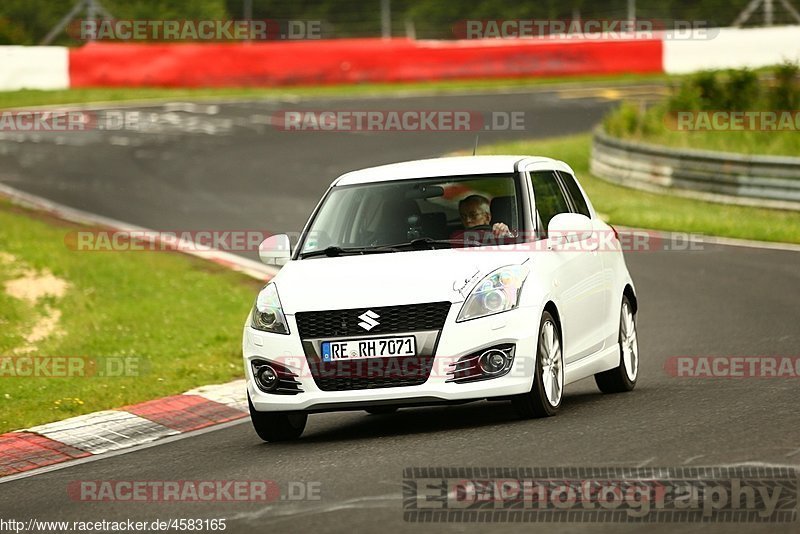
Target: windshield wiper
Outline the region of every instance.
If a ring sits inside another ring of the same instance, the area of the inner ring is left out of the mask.
[[[299,254],[301,259],[324,256],[330,257],[334,257],[350,255],[386,253],[397,252],[404,250],[417,250],[444,248],[452,248],[459,245],[464,246],[481,246],[480,242],[476,240],[460,238],[452,239],[436,239],[426,237],[414,239],[408,242],[399,243],[390,245],[381,245],[365,247],[348,247],[330,246],[324,249],[315,250]]]
[[[348,247],[330,246],[324,249],[311,251],[299,254],[301,259],[323,256],[332,257],[350,255],[369,254],[394,252],[398,250],[391,247]]]
[[[422,249],[427,248],[436,249],[437,247],[442,248],[451,248],[455,245],[474,246],[480,246],[481,243],[475,240],[459,238],[453,239],[435,239],[427,237],[417,238],[405,243],[394,244],[389,247],[399,249]]]

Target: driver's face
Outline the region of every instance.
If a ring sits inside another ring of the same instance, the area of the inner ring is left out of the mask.
[[[464,228],[472,228],[478,226],[490,225],[491,220],[491,214],[484,210],[478,202],[468,202],[461,206],[460,213],[460,217]]]

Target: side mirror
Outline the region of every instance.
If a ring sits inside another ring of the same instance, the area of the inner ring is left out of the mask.
[[[279,234],[266,238],[259,246],[259,256],[262,262],[267,265],[274,265],[281,266],[287,263],[291,258],[291,247],[289,237],[285,234]]]
[[[570,213],[560,213],[553,217],[548,224],[548,235],[551,245],[558,245],[570,242],[582,241],[591,238],[593,231],[593,227],[591,219],[582,214]]]

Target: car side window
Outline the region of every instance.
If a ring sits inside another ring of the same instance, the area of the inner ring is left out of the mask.
[[[559,172],[560,175],[573,201],[573,205],[578,213],[586,216],[591,217],[588,205],[574,177],[569,172]]]
[[[562,213],[569,213],[570,209],[567,201],[558,182],[556,175],[554,171],[536,171],[530,173],[532,186],[534,191],[534,200],[537,211],[545,233],[550,220],[556,215]]]

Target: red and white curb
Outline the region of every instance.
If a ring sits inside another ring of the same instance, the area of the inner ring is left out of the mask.
[[[157,440],[245,418],[248,414],[245,380],[239,380],[225,384],[198,387],[184,393],[117,409],[102,411],[0,435],[0,479],[56,464],[120,450],[153,442]],[[61,219],[77,223],[105,227],[116,230],[139,230],[155,236],[155,232],[65,206],[0,184],[0,194],[16,204],[46,212]],[[278,270],[248,259],[210,248],[203,248],[196,244],[180,247],[183,252],[212,261],[262,281],[272,278]],[[800,251],[800,245],[761,242],[708,236],[702,240],[707,243],[729,246]],[[669,236],[669,232],[649,231],[654,234]]]
[[[128,448],[152,442],[163,438],[193,431],[247,417],[246,385],[243,379],[226,384],[200,387],[184,393],[112,410],[102,411],[0,435],[0,477],[18,474],[59,463]]]
[[[18,474],[64,462],[133,447],[168,437],[244,418],[248,412],[244,379],[225,384],[205,386],[180,394],[117,409],[97,412],[0,435],[0,478]],[[107,228],[117,231],[136,231],[146,235],[157,235],[156,232],[65,206],[0,184],[0,195],[19,205],[45,212],[66,221]],[[178,250],[219,264],[261,281],[269,280],[277,273],[277,269],[222,251],[179,240],[171,245],[179,245]]]

